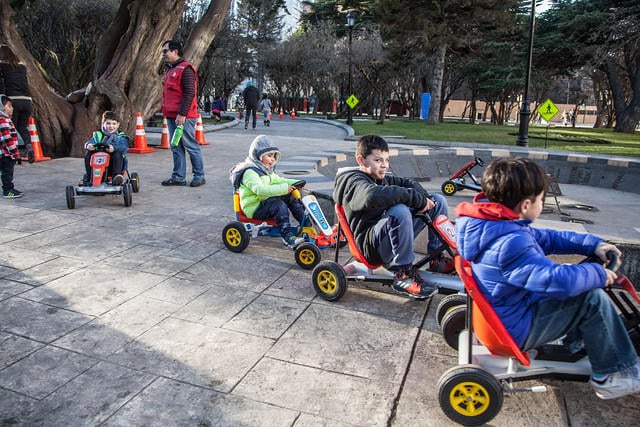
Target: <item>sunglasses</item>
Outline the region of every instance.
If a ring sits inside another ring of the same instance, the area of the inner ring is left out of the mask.
[[[162,49],[162,53],[164,54],[171,50],[176,50],[174,49]]]

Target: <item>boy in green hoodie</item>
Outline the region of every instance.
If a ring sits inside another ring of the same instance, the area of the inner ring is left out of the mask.
[[[304,238],[295,236],[291,230],[289,210],[300,224],[303,220],[305,213],[304,207],[300,200],[294,198],[291,193],[297,188],[292,185],[298,180],[283,178],[276,174],[275,167],[280,157],[280,151],[266,135],[259,135],[253,141],[249,149],[249,154],[243,162],[239,163],[231,170],[230,177],[232,184],[238,189],[242,211],[247,217],[264,220],[274,218],[286,247],[293,248],[304,242]]]

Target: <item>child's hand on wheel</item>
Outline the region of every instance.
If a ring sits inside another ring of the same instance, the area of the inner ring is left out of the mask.
[[[617,278],[617,274],[614,272],[610,270],[605,268],[605,270],[607,277],[606,281],[605,286],[611,286]]]
[[[599,257],[604,263],[609,261],[606,256],[607,252],[612,252],[616,253],[618,257],[621,257],[622,255],[621,251],[615,246],[611,244],[605,242],[601,242],[598,246],[595,251],[595,255]]]

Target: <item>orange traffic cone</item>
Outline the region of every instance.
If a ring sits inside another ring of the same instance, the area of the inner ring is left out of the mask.
[[[138,111],[136,121],[136,131],[134,144],[134,148],[129,149],[129,153],[138,153],[140,154],[153,152],[155,148],[147,146],[147,141],[142,118],[140,111],[139,113]]]
[[[205,138],[203,124],[202,119],[200,115],[198,115],[198,118],[196,122],[195,133],[195,138],[199,145],[208,145],[209,143],[205,141]]]
[[[279,114],[279,120],[283,120],[284,119],[284,115],[282,107],[280,107]]]
[[[158,145],[158,148],[165,149],[170,149],[169,140],[169,135],[167,122],[166,118],[163,118],[162,132],[161,143],[159,147]]]
[[[38,131],[37,131],[33,117],[29,117],[28,128],[28,132],[29,132],[32,149],[34,153],[34,158],[36,162],[44,161],[52,159],[44,156],[39,138]]]
[[[291,116],[290,116],[292,120],[295,120],[296,119],[295,108],[292,107],[291,114]]]

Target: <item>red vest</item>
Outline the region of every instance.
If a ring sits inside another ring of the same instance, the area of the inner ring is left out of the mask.
[[[183,95],[183,90],[181,86],[182,79],[182,75],[186,67],[190,67],[194,70],[195,80],[194,97],[186,117],[189,118],[198,118],[197,101],[197,73],[192,65],[186,61],[182,61],[177,65],[165,71],[163,78],[163,94],[162,113],[164,117],[172,119],[176,118],[178,114]]]

